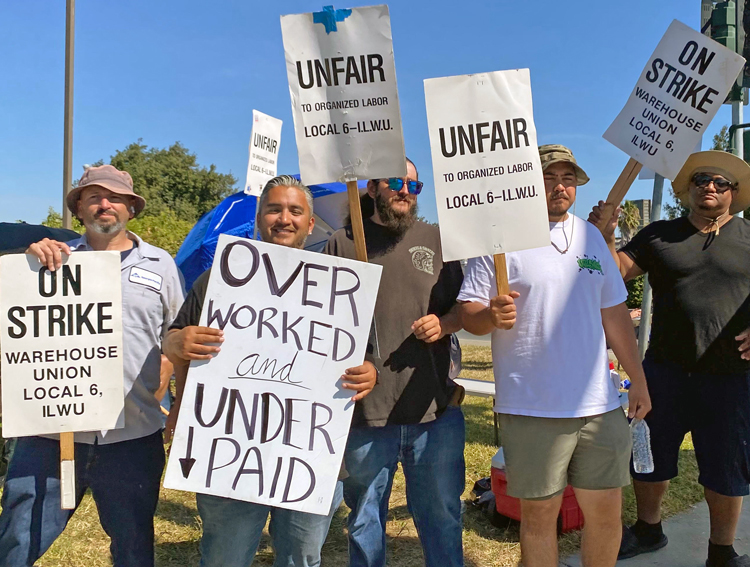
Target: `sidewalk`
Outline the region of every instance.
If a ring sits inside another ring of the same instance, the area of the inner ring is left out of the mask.
[[[664,522],[664,531],[669,539],[669,544],[661,550],[618,562],[616,567],[649,567],[654,566],[667,567],[700,567],[706,563],[709,529],[709,517],[707,505],[704,501],[697,504],[690,510],[672,517]],[[743,504],[742,514],[737,531],[737,537],[734,546],[737,553],[750,555],[750,503],[747,496]],[[560,567],[581,567],[580,555],[563,558],[560,562]]]

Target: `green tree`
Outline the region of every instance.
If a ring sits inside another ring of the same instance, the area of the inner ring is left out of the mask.
[[[52,228],[62,228],[63,225],[62,220],[62,215],[56,211],[53,207],[49,207],[47,217],[42,221],[42,225]],[[72,227],[74,231],[82,234],[84,231],[83,225],[73,216],[72,223]]]
[[[214,164],[206,168],[198,165],[196,156],[178,142],[166,149],[148,148],[140,139],[111,156],[111,164],[118,168],[129,172],[132,177],[136,191],[146,199],[147,203],[142,215],[158,217],[168,211],[174,212],[175,218],[193,223],[203,214],[210,210],[226,197],[235,192],[236,178],[230,174],[218,173]]]
[[[727,152],[730,151],[730,146],[729,129],[727,125],[724,125],[717,134],[715,134],[712,140],[712,150],[723,151]]]
[[[641,308],[643,298],[644,274],[632,279],[626,283],[626,288],[628,292],[628,296],[626,302],[627,307],[630,309],[634,309]]]
[[[622,239],[622,246],[628,243],[636,233],[641,222],[641,218],[639,208],[631,201],[627,200],[622,203],[622,209],[618,221],[618,226],[620,230]]]
[[[157,215],[140,216],[128,223],[127,228],[149,243],[165,250],[173,256],[176,255],[186,236],[193,227],[193,222],[178,218],[174,211],[165,210]]]

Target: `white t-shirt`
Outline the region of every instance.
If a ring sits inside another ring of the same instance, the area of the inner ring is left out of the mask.
[[[551,239],[562,251],[567,247],[565,235],[570,242],[570,249],[563,255],[551,246],[506,254],[510,290],[519,292],[516,323],[511,330],[495,329],[492,334],[492,349],[496,389],[495,412],[520,415],[563,418],[598,415],[620,407],[618,391],[610,377],[605,337],[600,310],[626,301],[627,293],[622,278],[599,230],[588,222],[570,215],[564,222],[550,223]],[[488,305],[491,298],[497,295],[493,259],[487,256],[469,259],[458,300],[476,302]]]

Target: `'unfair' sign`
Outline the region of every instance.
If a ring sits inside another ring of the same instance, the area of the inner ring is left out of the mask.
[[[650,58],[624,108],[604,134],[605,138],[640,163],[668,179],[674,179],[682,167],[726,97],[744,63],[743,57],[676,20],[670,26]]]
[[[320,514],[328,514],[339,472],[353,410],[352,391],[341,388],[341,377],[345,370],[363,363],[382,267],[277,245],[220,235],[199,324],[224,329],[221,352],[210,360],[191,363],[164,483],[168,487]]]
[[[31,255],[17,254],[0,257],[0,339],[2,383],[3,436],[7,438],[33,435],[113,429],[124,426],[123,404],[122,308],[120,282],[120,258],[117,252],[83,252],[70,255],[60,269],[51,272]]]
[[[254,196],[259,197],[265,184],[271,179],[277,175],[278,155],[282,125],[282,121],[253,109],[253,125],[249,147],[249,157],[245,188],[244,193]]]
[[[338,181],[405,176],[406,168],[388,6],[382,5],[349,9],[336,9],[328,5],[322,12],[281,16],[281,23],[299,159],[301,179],[308,185]]]
[[[544,184],[534,124],[529,69],[514,70],[425,80],[425,94],[443,257],[447,261],[486,255],[492,255],[549,245],[549,233]]]

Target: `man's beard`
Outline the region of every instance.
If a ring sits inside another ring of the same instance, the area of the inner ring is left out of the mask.
[[[374,200],[376,209],[383,224],[388,230],[398,236],[403,236],[407,230],[413,226],[417,218],[417,204],[415,201],[405,213],[396,212],[379,192],[376,192]]]
[[[93,220],[87,228],[89,228],[100,234],[115,234],[121,231],[125,228],[126,224],[119,219],[116,215],[114,215],[117,220],[113,224],[103,225],[97,222],[102,213],[98,212],[95,216]]]

